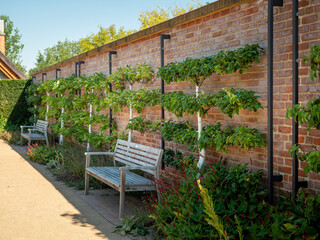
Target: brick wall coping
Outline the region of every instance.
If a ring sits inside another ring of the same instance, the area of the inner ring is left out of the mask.
[[[32,73],[32,77],[42,72],[45,72],[52,69],[57,68],[68,63],[77,61],[85,57],[93,55],[107,50],[127,43],[152,34],[162,31],[166,29],[192,20],[222,9],[241,2],[247,1],[249,0],[219,0],[217,1],[199,8],[189,12],[173,18],[148,28],[137,32],[132,34],[99,47],[80,54],[60,62],[54,64],[44,68]]]

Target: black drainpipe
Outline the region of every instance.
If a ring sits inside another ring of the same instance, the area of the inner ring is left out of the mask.
[[[273,17],[274,19],[273,12],[273,6],[283,6],[283,0],[269,0],[268,3],[268,49],[267,53],[268,57],[268,199],[269,203],[272,203],[274,199],[274,194],[273,185],[275,181],[282,181],[282,176],[278,175],[274,176],[273,173]]]
[[[77,77],[78,71],[78,62],[75,62],[75,77]]]
[[[82,76],[81,75],[81,64],[82,64],[86,63],[83,61],[79,61],[78,64],[78,77]]]
[[[34,82],[36,78],[37,77],[32,77],[32,81],[31,79],[32,83],[33,85],[34,83]]]
[[[46,73],[42,73],[42,82],[44,82],[44,76],[48,75]]]
[[[112,56],[113,54],[117,54],[117,51],[109,51],[109,75],[113,74],[112,73]],[[111,130],[112,124],[112,110],[113,109],[109,108],[109,120],[110,136],[112,133],[112,128]],[[112,92],[112,85],[113,84],[109,83],[109,91]]]
[[[81,77],[81,64],[84,64],[86,62],[82,61],[78,61],[78,77]],[[81,95],[81,89],[82,88],[78,89],[78,94]]]
[[[161,65],[161,67],[164,67],[164,41],[165,39],[169,39],[171,38],[170,35],[165,34],[161,34],[160,43]],[[165,117],[164,109],[161,105],[161,121],[164,121]],[[165,80],[161,79],[161,95],[165,94],[164,93],[164,81]],[[165,150],[165,142],[163,137],[161,137],[161,149]],[[164,169],[164,162],[162,158],[162,169]]]
[[[298,90],[299,86],[299,75],[298,71],[299,67],[299,34],[298,30],[299,20],[298,15],[299,17],[299,6],[298,0],[293,0],[292,2],[293,34],[292,60],[293,75],[292,86],[292,105],[299,104],[298,98],[299,94]],[[298,163],[297,154],[293,154],[292,159],[292,196],[293,200],[295,200],[297,192],[300,187],[308,187],[308,181],[298,181]],[[298,144],[298,125],[300,124],[293,119],[292,120],[292,144]]]
[[[61,72],[61,69],[57,68],[59,69],[56,69],[56,79],[58,79],[58,72]]]

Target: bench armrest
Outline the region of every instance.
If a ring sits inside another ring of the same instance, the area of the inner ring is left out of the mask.
[[[86,157],[87,156],[96,155],[114,155],[114,152],[85,152]]]
[[[119,169],[120,171],[125,170],[139,170],[137,169],[142,170],[155,170],[158,168],[155,166],[125,166],[123,167],[119,167]]]
[[[35,129],[35,126],[20,126],[21,130],[21,134],[22,133],[24,128]]]

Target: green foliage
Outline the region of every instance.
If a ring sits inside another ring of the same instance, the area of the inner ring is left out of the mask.
[[[100,148],[104,146],[104,144],[108,143],[109,147],[113,147],[115,141],[120,135],[114,130],[111,135],[106,135],[105,131],[110,128],[108,115],[104,115],[99,113],[100,110],[108,107],[104,101],[105,96],[102,90],[107,89],[105,92],[108,92],[108,82],[106,76],[101,73],[97,73],[92,76],[87,77],[83,76],[79,78],[72,76],[68,78],[55,80],[49,80],[44,82],[37,87],[37,96],[41,96],[41,106],[39,110],[40,117],[44,118],[45,115],[56,120],[51,126],[55,134],[62,134],[68,138],[72,137],[77,141],[81,143],[88,142],[96,147]],[[88,133],[88,127],[90,123],[92,126],[99,125],[99,131],[97,132]],[[85,86],[85,93],[81,95],[73,95],[75,90]],[[94,110],[90,118],[89,107],[91,103]],[[39,98],[31,96],[30,101],[38,100]],[[48,113],[46,113],[46,105],[50,105]],[[111,129],[115,130],[116,126],[114,123]],[[61,121],[64,121],[64,125],[61,129]],[[34,87],[30,91],[30,92],[34,92]],[[60,110],[64,107],[64,113]]]
[[[93,49],[99,47],[108,43],[124,37],[133,33],[137,31],[133,30],[128,31],[123,28],[125,27],[120,27],[118,30],[115,25],[116,24],[113,24],[108,27],[99,26],[99,32],[97,33],[92,33],[83,38],[80,38],[79,43],[80,52],[85,52]]]
[[[171,17],[175,17],[183,14],[202,6],[202,4],[199,0],[195,2],[194,0],[192,2],[188,2],[187,1],[186,6],[182,6],[176,5],[171,7],[167,10],[156,5],[157,9],[142,11],[141,11],[138,19],[140,22],[140,30],[142,30],[170,19]]]
[[[217,231],[219,235],[219,237],[221,240],[223,236],[225,240],[226,240],[230,239],[226,231],[222,222],[219,218],[219,217],[215,212],[212,200],[209,195],[207,189],[202,187],[199,179],[198,182],[198,183],[200,191],[200,195],[203,200],[204,207],[204,211],[208,216],[208,218],[205,218],[209,225],[212,225]]]
[[[150,199],[151,203],[149,207],[150,215],[154,220],[155,226],[160,233],[165,235],[169,239],[181,238],[188,239],[218,239],[219,234],[206,220],[207,216],[197,183],[199,177],[203,186],[207,189],[213,204],[216,214],[220,216],[222,222],[229,234],[230,239],[234,239],[237,232],[236,225],[232,224],[235,215],[240,216],[244,216],[240,220],[244,230],[250,229],[250,225],[259,219],[259,213],[266,215],[262,211],[264,207],[261,201],[266,194],[263,191],[263,187],[258,185],[263,173],[250,173],[245,166],[235,166],[225,167],[221,164],[211,164],[200,169],[195,166],[182,169],[183,177],[174,185],[170,185],[158,182],[161,195],[161,201],[157,203],[156,199]],[[263,224],[258,224],[262,233],[263,228]],[[256,239],[251,237],[245,239]],[[248,215],[252,219],[247,219]]]
[[[21,54],[22,51],[25,45],[21,43],[21,38],[22,36],[18,28],[14,28],[14,23],[10,20],[9,16],[4,15],[0,15],[0,20],[4,20],[4,24],[5,44],[5,54],[21,71],[26,72],[26,67],[22,65]]]
[[[303,59],[303,60],[305,63],[310,61],[311,70],[310,74],[310,78],[313,82],[314,78],[320,78],[320,45],[315,44],[315,45],[312,46],[309,53],[310,53],[310,56],[308,57],[304,56]]]
[[[56,155],[59,154],[56,150],[50,146],[44,145],[40,145],[37,143],[30,145],[28,147],[27,155],[30,159],[31,161],[36,162],[40,164],[46,164],[51,161],[55,159]]]
[[[137,82],[143,82],[147,83],[155,80],[154,76],[154,72],[149,64],[145,63],[140,63],[142,64],[137,64],[136,68],[132,67],[129,64],[125,67],[121,67],[116,70],[112,75],[108,76],[109,82],[110,82],[118,89],[124,89],[124,84],[128,82],[131,86],[132,85]]]
[[[160,90],[158,89],[152,90],[148,90],[144,87],[137,90],[136,91],[130,90],[125,90],[118,92],[114,92],[110,93],[108,97],[104,101],[117,112],[121,110],[124,106],[129,107],[131,106],[133,110],[137,110],[137,113],[141,113],[144,109],[145,107],[150,106],[155,106],[159,104],[160,98]]]
[[[223,91],[221,91],[215,95],[212,101],[214,106],[218,107],[221,111],[223,113],[227,115],[228,115],[231,119],[236,112],[237,116],[239,114],[239,110],[243,109],[256,112],[259,109],[264,109],[258,100],[259,96],[255,96],[255,92],[250,90],[247,90],[239,88],[236,89],[232,88],[229,90],[223,87]]]
[[[180,91],[167,93],[161,96],[161,103],[164,108],[170,112],[174,113],[178,117],[182,117],[183,113],[194,114],[200,111],[200,116],[205,115],[211,107],[218,107],[222,113],[227,114],[231,119],[235,113],[239,115],[239,110],[244,109],[256,112],[259,108],[264,109],[258,100],[259,96],[254,96],[255,92],[242,89],[236,89],[232,88],[228,90],[224,87],[223,90],[214,95],[206,94],[202,93],[200,96],[185,94]]]
[[[143,135],[146,131],[149,132],[159,131],[161,123],[159,121],[154,123],[141,117],[137,117],[130,119],[126,129],[134,130],[139,132]]]
[[[44,68],[72,57],[80,53],[80,49],[79,42],[77,41],[70,41],[67,39],[63,40],[65,41],[59,41],[54,45],[52,47],[48,47],[43,50],[43,52],[39,51],[37,56],[36,59],[35,67],[31,69],[30,70],[31,73]]]
[[[5,79],[0,81],[0,113],[2,125],[14,124],[15,125],[21,125],[27,123],[30,116],[30,114],[27,110],[29,106],[26,99],[27,97],[26,89],[27,89],[31,82],[32,81],[26,80],[9,80]]]
[[[214,148],[218,151],[228,152],[228,148],[231,146],[238,146],[243,149],[247,151],[251,148],[262,147],[266,147],[266,139],[264,135],[260,133],[257,129],[248,128],[241,126],[233,127],[229,126],[224,130],[221,129],[221,125],[219,122],[215,125],[208,125],[204,127],[201,133],[199,140],[198,139],[197,131],[191,126],[189,122],[178,122],[169,121],[163,123],[161,129],[163,138],[169,141],[173,141],[177,143],[184,144],[188,145],[189,150],[194,151],[199,148],[199,150],[204,149]]]
[[[183,166],[191,166],[196,164],[196,160],[195,156],[191,155],[187,155],[183,154],[184,153],[178,150],[166,149],[164,150],[163,159],[166,166],[170,166],[174,167],[179,170],[183,168]]]
[[[317,97],[307,102],[307,106],[303,107],[299,105],[294,105],[292,109],[290,109],[290,105],[287,109],[287,113],[286,116],[289,120],[290,117],[294,117],[295,121],[298,122],[298,121],[302,124],[307,123],[307,127],[309,132],[312,127],[314,127],[319,130],[320,130],[320,97]]]
[[[189,57],[182,62],[172,62],[161,68],[159,68],[157,76],[162,78],[166,83],[185,81],[191,82],[196,85],[200,87],[205,79],[209,77],[214,73],[221,74],[230,74],[239,71],[240,74],[246,71],[250,67],[252,63],[256,62],[260,63],[260,56],[265,52],[259,45],[256,44],[252,45],[245,45],[245,47],[234,50],[230,50],[225,52],[220,51],[218,54],[211,56],[193,59]]]
[[[291,116],[296,122],[300,122],[302,124],[307,124],[307,129],[310,133],[311,128],[315,128],[320,131],[320,95],[308,101],[306,107],[301,106],[298,104],[294,105],[291,110],[289,105],[287,109],[286,117],[289,119]],[[294,144],[289,150],[292,157],[295,153],[300,161],[304,161],[308,163],[304,170],[305,173],[309,173],[311,171],[315,173],[320,173],[320,152],[319,150],[307,153],[303,151],[302,146]],[[314,45],[310,50],[310,57],[303,56],[303,61],[306,62],[310,61],[311,69],[310,77],[312,81],[316,78],[320,78],[320,45]]]
[[[149,233],[145,225],[149,223],[149,221],[146,222],[142,217],[137,217],[133,215],[134,216],[129,217],[125,216],[125,217],[120,219],[120,224],[116,226],[114,232],[115,232],[123,236],[127,235],[125,234],[130,234],[134,236],[145,236]]]
[[[238,126],[233,128],[232,135],[227,139],[227,143],[232,145],[236,145],[246,150],[247,151],[252,148],[261,147],[266,147],[266,139],[265,135],[260,133],[258,129],[252,128],[247,128],[244,126]]]
[[[182,177],[177,179],[176,183],[172,185],[157,181],[162,200],[158,202],[156,197],[149,197],[148,210],[159,235],[167,239],[218,239],[223,237],[231,239],[246,239],[250,240],[261,239],[315,239],[319,236],[320,204],[320,195],[315,196],[307,195],[302,192],[298,192],[298,200],[295,204],[289,199],[281,199],[276,205],[268,205],[265,200],[267,195],[260,183],[263,175],[261,171],[256,173],[248,172],[247,165],[225,166],[220,163],[215,164],[209,161],[209,165],[199,169],[195,166],[181,169]],[[200,191],[197,181],[200,180],[202,188]]]
[[[201,116],[205,115],[212,106],[212,100],[213,96],[211,95],[202,94],[197,97],[194,95],[185,94],[181,91],[177,92],[176,91],[174,92],[170,92],[165,94],[161,96],[161,103],[164,108],[168,111],[173,113],[178,117],[182,117],[184,113],[192,114],[192,115],[198,112],[199,111]]]
[[[306,167],[304,168],[304,172],[307,173],[312,172],[316,173],[320,173],[320,150],[306,153],[307,152],[303,152],[302,147],[298,144],[299,145],[294,144],[289,150],[290,153],[292,158],[293,154],[297,154],[297,158],[301,161],[308,163]]]
[[[180,144],[187,144],[189,149],[193,151],[197,150],[197,141],[198,135],[196,130],[192,127],[188,121],[184,122],[175,122],[171,120],[168,121],[163,123],[162,122],[161,130],[162,136],[165,140],[169,141],[173,141]]]

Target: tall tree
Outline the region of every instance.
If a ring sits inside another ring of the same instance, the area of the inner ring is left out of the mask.
[[[142,11],[139,16],[139,20],[141,24],[140,29],[141,30],[145,29],[157,24],[165,21],[169,19],[169,12],[164,9],[157,6],[157,9],[156,9],[149,11]]]
[[[36,67],[30,70],[31,73],[45,67],[64,60],[72,57],[80,53],[79,41],[70,41],[66,39],[67,40],[61,41],[57,41],[59,42],[55,45],[51,47],[44,49],[43,53],[39,51],[36,60]]]
[[[139,16],[140,26],[140,30],[142,30],[148,28],[152,26],[170,19],[170,18],[178,16],[193,10],[203,5],[200,0],[197,1],[193,0],[193,1],[188,3],[184,6],[174,5],[176,6],[171,7],[167,10],[158,6],[156,7],[158,8],[150,11],[142,11]]]
[[[26,70],[25,66],[22,65],[21,54],[22,51],[25,45],[21,43],[21,36],[22,36],[17,28],[14,28],[14,23],[10,20],[9,16],[4,15],[0,15],[0,20],[4,20],[4,24],[5,42],[5,46],[6,56],[18,67],[23,71],[25,72]]]
[[[81,52],[89,51],[90,50],[106,44],[115,40],[119,39],[135,32],[137,30],[125,30],[124,27],[120,27],[117,31],[117,29],[114,23],[108,27],[105,28],[101,26],[99,26],[99,32],[95,34],[93,33],[90,34],[85,37],[80,39],[79,41]]]

